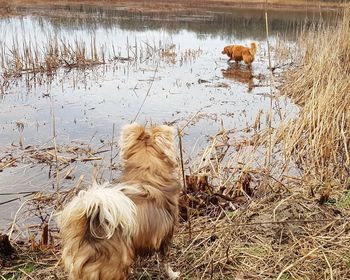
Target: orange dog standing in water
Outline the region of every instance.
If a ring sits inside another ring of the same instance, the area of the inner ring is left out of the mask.
[[[237,63],[243,60],[246,64],[250,67],[255,58],[255,57],[257,46],[255,42],[251,43],[251,48],[239,45],[232,45],[226,46],[222,52],[222,54],[225,54],[231,58],[227,61],[233,60],[237,61],[235,62]]]

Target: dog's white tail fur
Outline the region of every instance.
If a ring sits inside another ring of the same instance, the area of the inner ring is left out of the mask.
[[[118,186],[108,188],[107,184],[101,185],[94,184],[90,189],[80,191],[78,195],[66,206],[60,216],[60,223],[62,225],[69,221],[69,216],[80,217],[85,217],[89,222],[89,227],[91,235],[99,239],[111,238],[118,227],[122,229],[122,234],[125,238],[129,238],[136,230],[136,207],[133,201],[124,194]]]

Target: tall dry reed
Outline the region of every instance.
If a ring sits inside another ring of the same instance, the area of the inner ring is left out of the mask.
[[[29,73],[33,74],[38,73],[44,73],[53,74],[59,67],[74,68],[85,68],[91,66],[105,63],[105,56],[103,46],[98,49],[96,43],[95,37],[92,37],[90,45],[77,39],[73,42],[70,42],[63,38],[57,38],[57,36],[53,36],[48,38],[46,42],[30,41],[24,39],[21,43],[18,38],[13,38],[12,46],[7,46],[3,41],[0,45],[0,73],[5,77],[18,77],[25,73]]]
[[[347,10],[336,26],[330,27],[321,27],[317,30],[313,30],[301,37],[301,44],[302,48],[300,66],[286,74],[286,82],[280,91],[291,97],[301,108],[299,117],[285,126],[283,130],[286,147],[286,154],[297,161],[299,166],[308,175],[320,182],[327,182],[332,181],[336,184],[347,184],[350,170],[350,99],[349,95],[350,91],[350,10]]]

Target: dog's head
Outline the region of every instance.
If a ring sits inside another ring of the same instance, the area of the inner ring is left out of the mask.
[[[225,46],[222,52],[222,54],[228,54],[229,56],[230,50],[230,46]]]
[[[136,167],[143,167],[153,169],[159,168],[172,169],[177,165],[174,143],[174,129],[166,125],[154,126],[148,128],[136,123],[131,124],[123,127],[120,140],[121,154],[125,164],[130,164]]]

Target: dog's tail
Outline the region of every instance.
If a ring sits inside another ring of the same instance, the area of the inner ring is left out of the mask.
[[[251,45],[250,52],[254,57],[255,55],[257,50],[257,46],[256,42],[252,42]]]
[[[136,224],[135,219],[136,211],[136,207],[133,201],[122,192],[120,188],[119,189],[115,187],[110,188],[105,185],[99,185],[95,184],[89,189],[80,191],[76,197],[66,205],[64,209],[59,215],[59,222],[63,231],[67,227],[74,226],[73,221],[80,220],[85,224],[87,233],[90,233],[93,238],[100,239],[108,239],[112,237],[117,228],[121,229],[121,232],[124,237],[129,237],[135,232]]]
[[[105,185],[94,185],[89,189],[81,192],[66,205],[63,211],[58,214],[58,221],[61,229],[62,247],[62,258],[65,266],[69,273],[69,279],[83,279],[87,280],[108,279],[126,279],[126,275],[124,278],[115,278],[115,270],[120,271],[120,275],[126,272],[125,268],[129,259],[127,258],[128,252],[125,246],[121,246],[130,243],[133,235],[136,231],[136,207],[133,201],[123,193],[121,186],[109,187]],[[114,254],[112,250],[117,250],[119,254]],[[116,244],[115,240],[119,240],[120,246]]]

